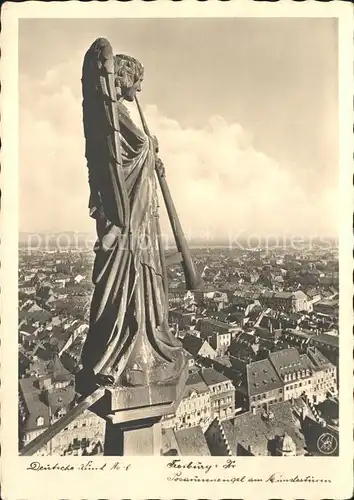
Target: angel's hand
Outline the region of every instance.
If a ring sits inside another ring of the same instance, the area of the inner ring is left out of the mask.
[[[151,138],[153,146],[155,153],[158,153],[159,151],[159,146],[158,141],[156,136],[152,136]]]
[[[158,174],[162,177],[166,176],[165,175],[165,167],[162,161],[159,157],[156,157],[155,166],[155,168]]]

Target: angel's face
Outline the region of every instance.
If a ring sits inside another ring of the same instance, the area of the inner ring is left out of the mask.
[[[140,79],[136,82],[130,87],[122,89],[122,94],[125,100],[130,101],[128,102],[133,102],[135,97],[136,93],[141,91],[142,79]]]

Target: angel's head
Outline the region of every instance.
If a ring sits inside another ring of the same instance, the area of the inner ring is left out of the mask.
[[[116,86],[120,95],[128,101],[133,101],[135,97],[136,92],[140,92],[144,74],[144,69],[141,63],[133,57],[122,54],[119,54],[114,57],[115,64]]]

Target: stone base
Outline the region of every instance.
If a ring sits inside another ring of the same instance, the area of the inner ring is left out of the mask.
[[[162,436],[160,420],[164,416],[175,412],[182,398],[188,373],[187,359],[181,366],[181,370],[175,378],[144,386],[127,387],[123,386],[106,387],[106,400],[105,409],[110,408],[110,412],[105,414],[106,424],[105,455],[118,456],[135,455],[139,456],[146,455],[160,455],[162,447]]]
[[[104,455],[109,456],[146,456],[161,455],[162,445],[162,435],[160,422],[161,417],[145,418],[139,420],[135,420],[128,423],[124,423],[117,425],[108,419],[106,426],[106,430],[104,451]]]

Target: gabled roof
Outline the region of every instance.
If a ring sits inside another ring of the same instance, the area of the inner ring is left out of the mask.
[[[249,397],[257,395],[273,390],[282,388],[283,384],[281,380],[269,360],[270,359],[265,359],[256,361],[247,365],[246,369],[247,379],[248,393]]]
[[[208,387],[228,381],[230,381],[230,379],[224,375],[211,368],[204,368],[198,373],[200,373],[202,378]]]
[[[19,379],[20,390],[20,394],[25,404],[27,417],[22,429],[29,432],[34,430],[48,427],[50,422],[48,406],[41,400],[41,390],[35,385],[38,378],[34,377]],[[43,426],[37,426],[37,420],[39,417],[43,417]]]
[[[209,391],[209,389],[198,371],[197,371],[189,373],[183,394],[183,398],[187,398],[188,397],[194,392],[198,393],[196,394],[201,394]]]
[[[227,440],[233,454],[236,455],[237,444],[241,446],[247,451],[250,445],[250,452],[254,455],[268,455],[268,450],[269,440],[273,440],[278,436],[284,436],[285,433],[289,435],[294,442],[296,446],[297,453],[301,454],[304,450],[305,440],[302,434],[297,428],[295,424],[295,419],[292,410],[292,405],[290,401],[273,404],[270,409],[273,415],[273,419],[266,419],[260,411],[255,415],[249,412],[245,413],[234,418],[234,420],[226,420],[221,423],[223,429]]]
[[[199,352],[205,341],[197,336],[191,335],[187,333],[184,337],[182,341],[183,348],[187,351],[194,356],[196,356]]]
[[[282,377],[286,374],[297,372],[302,370],[306,368],[296,348],[289,348],[274,352],[269,354],[269,358],[272,364],[280,377]]]
[[[211,454],[209,449],[204,435],[202,430],[200,426],[188,428],[174,431],[175,436],[178,446],[181,456],[210,456]]]
[[[52,380],[56,382],[58,382],[63,381],[61,382],[68,381],[72,379],[73,379],[73,375],[64,367],[58,355],[56,355],[54,359],[53,359],[49,362],[47,367],[48,373],[52,376]]]

